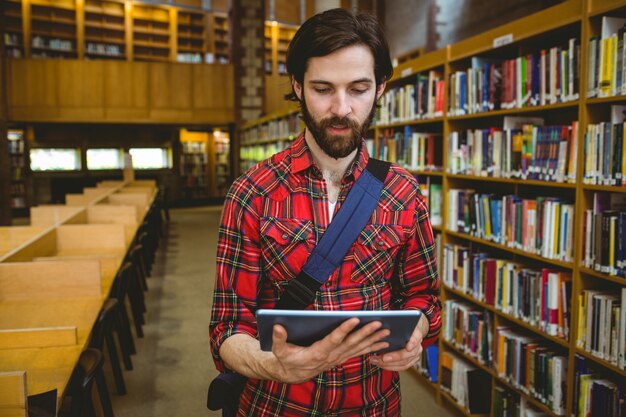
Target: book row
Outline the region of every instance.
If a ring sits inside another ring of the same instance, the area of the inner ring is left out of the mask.
[[[430,177],[426,176],[424,180],[418,180],[420,191],[429,209],[429,213],[430,221],[432,226],[442,226],[442,209],[443,205],[442,194],[442,186],[441,182],[436,182]],[[437,259],[442,259],[438,257]]]
[[[500,386],[496,386],[494,389],[494,407],[492,415],[494,417],[546,417],[548,416],[546,412],[535,410],[524,397],[512,391]]]
[[[588,80],[587,97],[606,97],[626,94],[626,83],[624,79],[624,66],[626,63],[624,59],[624,40],[626,19],[617,17],[603,16],[602,21],[601,34],[598,36],[592,36],[589,41]]]
[[[624,115],[626,111],[626,106],[612,106],[612,121],[588,125],[584,140],[585,157],[583,183],[590,184],[626,186],[626,141],[624,141]]]
[[[561,199],[549,197],[525,198],[515,195],[498,196],[493,194],[480,194],[470,189],[449,189],[448,194],[448,230],[472,235],[549,259],[571,262],[573,258],[574,224],[574,205]]]
[[[487,373],[463,359],[459,356],[448,351],[443,351],[440,358],[441,364],[441,370],[440,385],[441,389],[448,393],[463,407],[471,414],[488,413],[490,409],[491,397],[491,376]]]
[[[493,337],[491,324],[493,320],[489,313],[477,308],[471,304],[453,299],[445,300],[443,307],[444,315],[443,327],[441,336],[446,340],[470,356],[474,358],[486,366],[490,366],[492,362],[492,351],[491,346]]]
[[[579,46],[577,39],[571,38],[566,45],[543,49],[538,52],[506,60],[472,57],[470,68],[464,71],[456,71],[450,75],[449,96],[449,115],[456,116],[505,109],[509,109],[560,103],[578,99],[578,85],[580,61]]]
[[[517,332],[506,327],[496,327],[494,339],[494,366],[499,377],[504,379],[518,389],[545,404],[557,415],[564,415],[566,405],[568,360],[566,355],[561,355],[546,346],[536,339]]]
[[[612,379],[592,368],[589,364],[586,358],[579,355],[575,355],[574,364],[575,369],[574,378],[574,398],[572,415],[575,417],[622,417],[626,416],[626,387],[623,379],[620,381]]]
[[[451,132],[448,141],[448,172],[455,174],[525,179],[575,183],[576,175],[578,122],[574,121],[571,125],[543,126],[543,120],[539,118],[528,119],[505,117],[504,128],[494,127],[490,128]],[[528,121],[535,124],[524,123]]]
[[[569,336],[570,323],[572,278],[570,273],[546,268],[540,269],[527,268],[515,262],[489,257],[485,252],[472,252],[466,247],[446,243],[444,247],[443,269],[443,280],[445,285],[469,295],[477,300],[485,303],[506,314],[523,321],[549,335],[567,340]]]
[[[622,287],[620,291],[583,290],[578,296],[578,310],[579,314],[578,323],[578,336],[576,340],[577,346],[610,363],[622,369],[626,369],[626,287]]]
[[[432,70],[427,74],[417,74],[415,82],[410,83],[399,87],[388,89],[380,100],[380,105],[376,115],[375,124],[380,125],[439,117],[443,116],[444,104],[443,106],[444,94],[444,79],[442,73],[438,71]]]
[[[395,163],[409,170],[432,171],[441,171],[441,146],[437,144],[438,138],[440,141],[440,134],[416,132],[412,130],[410,126],[406,126],[402,131],[395,131],[392,129],[386,129],[382,131],[376,148],[372,156]]]
[[[626,277],[626,195],[617,193],[593,193],[593,207],[585,210],[583,221],[583,265],[599,272]]]

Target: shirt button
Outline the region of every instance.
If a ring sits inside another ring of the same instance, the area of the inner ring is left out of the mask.
[[[378,245],[382,247],[382,245],[383,247],[385,242],[383,240],[379,240],[378,243]]]
[[[282,234],[282,239],[287,239],[288,237],[289,236],[285,233],[286,234]]]
[[[325,285],[328,289],[329,286],[330,288],[332,284],[330,280],[327,280],[325,284]]]

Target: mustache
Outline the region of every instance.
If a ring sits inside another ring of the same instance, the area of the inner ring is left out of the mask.
[[[332,116],[334,117],[327,118],[320,121],[321,127],[326,128],[332,126],[348,127],[352,129],[359,129],[359,123],[348,117],[344,117]]]

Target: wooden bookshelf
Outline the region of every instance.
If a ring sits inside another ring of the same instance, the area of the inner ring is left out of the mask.
[[[125,40],[126,36],[125,13],[124,4],[118,2],[101,0],[86,0],[84,8],[84,56],[88,59],[111,59],[126,60],[126,45]]]
[[[8,150],[10,170],[10,205],[15,215],[25,211],[29,207],[27,195],[29,164],[28,152],[26,148],[26,138],[24,129],[8,129]]]
[[[152,6],[141,4],[133,4],[132,11],[132,37],[133,59],[143,61],[165,61],[170,60],[172,51],[170,23],[171,21],[171,9],[163,7]]]
[[[178,11],[177,26],[177,41],[178,49],[177,62],[198,63],[204,62],[204,58],[206,50],[206,39],[207,17],[205,13],[185,11]]]
[[[299,110],[296,106],[292,105],[287,110],[271,113],[265,116],[245,124],[242,128],[242,138],[239,151],[240,165],[240,173],[243,173],[260,161],[283,149],[302,131],[303,125],[298,116]]]
[[[574,410],[575,356],[584,357],[590,366],[612,381],[623,380],[625,370],[611,363],[577,347],[578,329],[578,294],[587,289],[620,290],[626,286],[626,278],[596,271],[583,266],[583,228],[577,226],[582,224],[584,211],[593,206],[593,194],[598,192],[619,195],[626,193],[626,187],[589,184],[583,184],[585,149],[585,136],[588,124],[610,120],[611,105],[626,104],[626,96],[587,98],[587,73],[588,43],[590,36],[599,34],[603,15],[626,17],[626,1],[602,0],[580,1],[574,0],[565,2],[437,51],[404,62],[394,70],[394,77],[388,84],[387,91],[415,83],[417,74],[427,74],[431,69],[444,73],[444,113],[433,118],[404,120],[381,123],[370,128],[368,135],[374,136],[377,148],[386,129],[401,133],[406,128],[440,134],[439,151],[443,156],[443,171],[438,173],[443,189],[443,227],[437,228],[443,236],[442,244],[460,244],[471,247],[478,245],[481,251],[495,258],[506,258],[530,268],[545,267],[554,268],[572,275],[572,299],[566,300],[570,318],[568,339],[553,336],[532,325],[457,289],[442,285],[442,300],[461,300],[493,315],[492,330],[501,325],[532,336],[551,349],[565,357],[568,365],[564,415],[570,416]],[[543,117],[546,126],[578,124],[576,143],[577,154],[575,179],[565,182],[459,174],[449,172],[449,139],[452,132],[473,129],[502,128],[503,119],[508,116]],[[564,45],[573,37],[580,46],[579,75],[577,89],[578,96],[572,95],[559,102],[518,108],[506,108],[478,113],[459,115],[450,113],[451,88],[450,78],[455,72],[464,71],[471,66],[473,57],[509,59],[536,53],[541,49]],[[471,189],[488,194],[498,190],[498,195],[514,194],[532,198],[539,196],[562,198],[574,204],[575,228],[573,242],[574,252],[573,263],[545,257],[471,235],[452,231],[448,227],[448,191],[453,188]],[[553,417],[559,416],[550,406],[521,390],[490,367],[478,361],[462,349],[440,338],[439,352],[452,351],[491,375],[493,387],[500,386],[526,399],[532,407]],[[457,405],[449,393],[437,387],[438,397],[454,404],[464,416],[468,412]],[[409,170],[421,179],[426,173]],[[441,359],[438,372],[441,378]]]
[[[209,51],[212,55],[212,62],[223,64],[229,63],[231,59],[230,44],[230,28],[228,16],[222,13],[215,12],[210,16],[211,22],[211,43],[209,47]]]
[[[78,58],[78,33],[76,8],[73,0],[61,0],[57,1],[47,0],[32,0],[26,4],[30,16],[29,25],[29,45],[31,58],[63,58],[67,59]]]
[[[25,39],[23,27],[23,22],[24,16],[21,2],[17,0],[7,0],[7,1],[3,9],[4,31],[4,36],[5,52],[6,56],[13,58],[23,58],[25,55]]]
[[[281,23],[274,21],[266,21],[264,29],[265,55],[264,64],[266,74],[271,74],[286,75],[286,54],[289,43],[295,34],[299,26]]]

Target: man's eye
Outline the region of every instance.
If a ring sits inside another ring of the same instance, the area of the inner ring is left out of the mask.
[[[325,94],[329,92],[331,90],[327,88],[317,88],[315,89],[314,89],[316,93],[321,94]]]
[[[353,93],[359,95],[364,94],[369,90],[365,89],[352,89]]]

